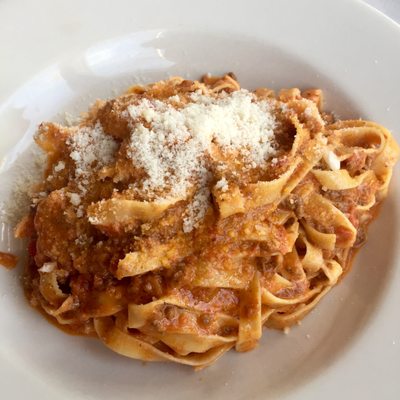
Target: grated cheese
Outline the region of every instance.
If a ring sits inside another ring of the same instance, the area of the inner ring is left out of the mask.
[[[304,111],[304,115],[307,117],[312,117],[313,113],[312,108],[310,107],[306,107]]]
[[[54,168],[54,171],[57,172],[58,172],[64,169],[65,167],[65,163],[63,161],[59,161]]]
[[[190,195],[192,199],[184,214],[184,231],[189,232],[195,228],[204,217],[210,204],[209,184],[212,177],[210,170],[210,155],[216,148],[225,156],[240,160],[246,169],[260,167],[275,154],[274,141],[275,118],[268,100],[256,101],[254,95],[244,89],[231,94],[222,93],[215,97],[205,96],[200,91],[190,95],[191,102],[179,108],[180,96],[172,96],[166,101],[143,99],[137,104],[129,106],[126,115],[130,123],[131,131],[128,155],[134,164],[145,171],[146,177],[139,187],[143,196],[151,200],[168,197],[176,197],[185,198]],[[104,132],[101,124],[97,123],[94,127],[86,126],[72,126],[73,133],[66,142],[69,149],[69,156],[74,165],[74,175],[78,188],[77,192],[68,192],[67,195],[79,218],[83,216],[85,211],[82,199],[88,191],[88,186],[96,171],[113,162],[120,143]],[[228,190],[228,181],[223,177],[216,184],[215,188],[224,192]],[[53,167],[53,175],[67,168],[65,161],[60,161]],[[48,193],[35,193],[33,200],[34,205]],[[228,170],[228,166],[219,160],[218,168],[222,171]],[[53,179],[52,173],[47,179]]]
[[[77,179],[79,189],[84,195],[87,191],[86,185],[89,183],[89,179],[93,172],[113,162],[115,153],[118,148],[118,142],[110,136],[105,134],[100,123],[98,123],[93,127],[79,127],[76,131],[66,142],[70,149],[70,157],[75,163],[75,178]],[[78,203],[74,205],[81,204],[75,196],[71,202]]]
[[[276,165],[278,162],[278,158],[274,157],[273,159],[272,157],[271,163],[272,165]]]
[[[203,219],[209,207],[210,203],[210,193],[209,188],[205,186],[200,188],[196,193],[192,201],[187,208],[184,215],[183,222],[183,231],[186,233],[191,232],[195,228],[197,228],[199,224]]]
[[[229,185],[228,182],[224,176],[223,178],[218,181],[215,185],[215,189],[220,190],[223,192],[225,192],[229,189]]]
[[[76,215],[78,218],[82,218],[84,215],[84,210],[83,205],[79,205],[79,206],[76,211]]]
[[[177,95],[175,95],[168,98],[169,101],[178,102],[180,101],[180,97]]]
[[[81,118],[80,116],[75,116],[68,112],[65,112],[64,115],[65,122],[67,126],[71,127],[72,126],[80,124]]]
[[[286,326],[283,330],[284,334],[287,335],[290,333],[290,327]]]
[[[57,263],[55,262],[45,262],[42,267],[37,270],[41,272],[48,273],[53,272],[56,268],[57,267]]]
[[[70,199],[71,204],[75,206],[79,206],[81,202],[81,198],[80,197],[77,193],[73,193],[69,192],[67,194]]]
[[[275,152],[273,145],[276,122],[269,102],[265,100],[256,102],[254,95],[246,90],[239,90],[231,94],[223,93],[216,97],[205,96],[199,92],[191,94],[191,102],[178,109],[174,108],[171,104],[157,100],[142,99],[138,104],[130,105],[126,114],[131,127],[131,134],[128,155],[136,166],[143,168],[147,175],[141,186],[142,194],[153,200],[159,195],[185,198],[189,189],[195,186],[199,192],[195,195],[185,223],[186,231],[195,226],[200,214],[204,216],[207,208],[204,187],[208,182],[209,167],[205,156],[211,153],[216,146],[222,153],[240,159],[247,169],[262,166]],[[220,188],[228,189],[225,185]]]
[[[37,202],[39,198],[45,197],[48,193],[42,192],[38,193],[34,191],[34,184],[41,179],[46,162],[46,154],[39,148],[35,146],[30,148],[25,156],[18,159],[7,173],[13,178],[9,181],[2,180],[2,188],[4,195],[4,200],[0,202],[0,223],[5,223],[15,226],[22,217],[28,213],[31,204]]]
[[[324,159],[328,166],[332,171],[340,170],[341,164],[340,160],[334,152],[330,150],[329,150],[323,155]]]

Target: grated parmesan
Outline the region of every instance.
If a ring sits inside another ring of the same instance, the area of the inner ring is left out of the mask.
[[[137,104],[129,106],[125,116],[129,121],[131,133],[128,149],[128,156],[134,165],[145,170],[146,176],[140,186],[141,195],[151,200],[169,197],[192,198],[183,216],[183,231],[189,232],[196,228],[204,217],[210,204],[210,194],[209,185],[212,180],[210,165],[210,155],[216,148],[225,156],[240,160],[246,170],[264,165],[266,161],[275,155],[274,140],[275,118],[268,100],[256,101],[255,96],[246,90],[240,90],[229,94],[223,92],[215,97],[205,96],[199,91],[190,95],[190,102],[179,108],[180,98],[176,94],[165,101],[143,98]],[[74,175],[77,185],[76,193],[68,191],[67,195],[79,218],[83,216],[85,211],[82,199],[86,195],[94,173],[103,167],[113,163],[120,143],[104,132],[101,123],[92,126],[75,126],[71,128],[73,133],[66,141],[69,151],[69,156],[74,165]],[[215,188],[224,192],[230,188],[227,179],[223,177],[215,184]],[[66,168],[66,161],[58,161],[48,179]],[[34,205],[48,193],[35,193],[33,200]],[[230,168],[219,159],[218,167],[220,171],[226,171]],[[229,171],[234,175],[236,171]]]
[[[75,206],[79,206],[81,202],[81,198],[80,197],[77,193],[73,193],[69,192],[67,194],[70,199],[71,204]]]
[[[49,273],[54,271],[56,269],[57,265],[57,263],[55,262],[45,262],[42,267],[37,270],[44,273]]]
[[[64,119],[67,126],[70,127],[76,125],[78,125],[81,121],[81,117],[79,116],[75,116],[70,113],[66,112],[64,114]]]
[[[210,204],[210,192],[207,186],[203,186],[195,194],[193,199],[187,208],[184,215],[183,222],[183,231],[186,233],[191,232],[195,228],[197,228],[199,224],[203,219],[205,215]]]
[[[228,182],[224,176],[223,178],[218,181],[215,185],[215,189],[220,190],[223,192],[225,192],[229,189],[229,185]]]
[[[94,171],[113,162],[115,153],[118,148],[118,142],[110,136],[105,134],[100,123],[98,123],[93,127],[79,127],[73,135],[66,141],[70,149],[70,158],[75,162],[75,177],[78,182],[78,188],[84,195],[87,191],[86,186],[89,182],[90,177]],[[80,205],[80,200],[76,197],[70,201],[75,205]]]
[[[65,167],[65,163],[62,161],[60,161],[55,165],[54,170],[56,172],[58,172],[64,169]]]
[[[333,171],[335,171],[340,170],[341,164],[340,160],[334,152],[330,150],[328,150],[323,156],[323,157],[329,168]]]
[[[160,192],[166,196],[186,198],[189,188],[198,187],[187,213],[184,224],[185,231],[190,231],[205,214],[208,206],[209,196],[205,189],[209,181],[207,177],[209,170],[205,156],[211,153],[216,146],[225,155],[230,155],[241,160],[247,169],[262,166],[275,152],[273,145],[276,122],[269,102],[265,100],[256,102],[254,95],[246,90],[239,90],[231,94],[223,93],[216,97],[204,96],[200,92],[191,94],[191,102],[178,109],[174,108],[170,103],[145,98],[135,105],[130,105],[126,114],[131,127],[131,134],[128,155],[136,166],[143,168],[147,175],[141,186],[142,195],[155,200]],[[221,181],[221,189],[227,190],[227,182]],[[144,118],[146,124],[142,123]]]
[[[313,116],[313,112],[311,107],[306,107],[304,111],[304,115],[307,117],[311,117]]]
[[[25,215],[29,212],[30,205],[36,203],[40,198],[45,197],[48,193],[42,192],[36,193],[33,185],[41,179],[46,162],[46,155],[41,149],[36,147],[30,147],[26,154],[17,160],[12,167],[6,172],[13,178],[7,182],[7,180],[2,178],[2,190],[4,194],[4,200],[0,202],[0,223],[6,223],[14,226]]]

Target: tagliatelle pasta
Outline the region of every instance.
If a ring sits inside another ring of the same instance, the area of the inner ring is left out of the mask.
[[[206,76],[200,81],[191,81],[178,77],[144,86],[134,86],[121,96],[107,101],[98,101],[82,118],[78,125],[67,127],[52,123],[42,123],[35,140],[48,156],[44,180],[37,185],[31,213],[22,220],[16,230],[17,237],[30,237],[30,258],[25,277],[26,293],[31,303],[49,315],[68,332],[96,336],[113,351],[128,357],[150,361],[171,361],[201,368],[209,365],[232,347],[241,352],[253,349],[261,338],[263,326],[284,329],[296,323],[311,311],[348,270],[354,253],[365,242],[367,226],[374,217],[376,208],[385,197],[399,150],[389,131],[376,123],[361,120],[335,121],[332,115],[322,111],[322,90],[285,89],[278,94],[264,87],[251,92],[241,89],[233,73],[220,77]]]

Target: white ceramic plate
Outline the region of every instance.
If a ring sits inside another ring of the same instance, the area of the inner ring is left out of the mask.
[[[233,70],[245,87],[269,86],[275,88],[296,86],[324,88],[327,107],[343,117],[368,118],[386,125],[398,136],[400,125],[400,29],[396,24],[359,1],[342,0],[220,1],[128,1],[5,1],[0,3],[0,156],[2,160],[0,172],[0,200],[8,197],[14,176],[22,173],[20,164],[30,163],[29,148],[35,128],[40,121],[60,119],[59,111],[67,111],[76,114],[97,97],[112,96],[134,81],[152,81],[179,74],[195,79],[205,72],[219,73]],[[398,228],[400,224],[399,177],[397,172],[388,199],[379,218],[371,227],[369,242],[361,252],[350,274],[299,327],[294,328],[289,335],[266,330],[260,345],[255,351],[245,354],[229,353],[208,369],[196,373],[186,367],[166,364],[144,364],[115,355],[96,340],[67,336],[50,325],[25,303],[18,279],[21,270],[10,272],[0,269],[0,385],[2,398],[59,399],[231,399],[395,399],[400,392],[400,273],[398,241]],[[21,247],[11,239],[10,226],[2,223],[0,249],[19,251]]]

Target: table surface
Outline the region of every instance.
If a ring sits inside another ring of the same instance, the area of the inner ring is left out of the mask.
[[[374,7],[388,16],[398,23],[400,23],[400,0],[363,0],[367,3]]]

